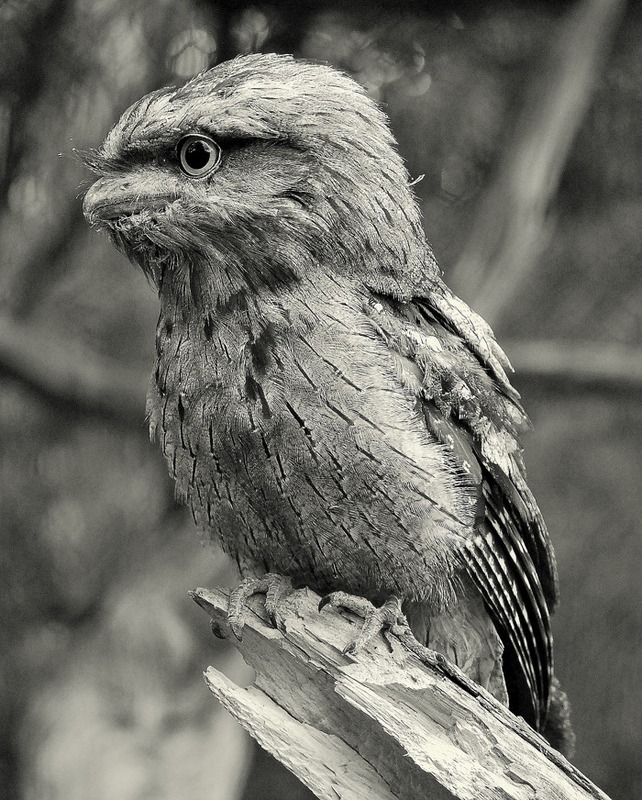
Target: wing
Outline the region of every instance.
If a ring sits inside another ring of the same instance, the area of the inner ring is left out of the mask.
[[[477,489],[478,503],[474,534],[466,541],[461,554],[467,570],[480,591],[506,648],[504,662],[511,707],[539,729],[545,720],[552,670],[552,650],[549,616],[557,601],[557,578],[555,561],[545,523],[526,481],[519,436],[529,423],[505,371],[511,367],[487,324],[439,282],[431,295],[405,302],[373,294],[366,310],[376,329],[400,359],[400,368],[422,371],[421,409],[431,432],[450,449]]]

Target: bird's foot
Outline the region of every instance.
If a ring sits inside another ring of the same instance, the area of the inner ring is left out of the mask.
[[[409,627],[406,618],[401,609],[401,601],[397,596],[392,596],[380,607],[375,606],[365,598],[338,591],[327,595],[320,601],[319,606],[320,611],[326,606],[346,609],[363,618],[364,622],[357,637],[348,644],[343,650],[344,654],[355,654],[380,633],[390,632],[394,633],[398,629]]]
[[[364,623],[358,636],[343,649],[344,654],[355,654],[379,633],[389,633],[424,664],[451,679],[474,696],[478,696],[483,690],[458,667],[450,662],[442,653],[426,647],[417,640],[412,631],[406,617],[402,612],[401,601],[398,597],[392,596],[380,607],[375,606],[365,598],[342,592],[334,592],[322,598],[319,604],[319,610],[329,605],[336,608],[344,608],[363,618]]]
[[[278,606],[280,601],[292,593],[293,587],[290,579],[275,573],[267,573],[261,578],[251,577],[245,578],[230,594],[228,604],[228,623],[235,637],[241,642],[242,637],[241,633],[245,623],[246,603],[249,598],[256,594],[265,594],[265,607],[270,623],[282,631],[283,625],[278,615]]]

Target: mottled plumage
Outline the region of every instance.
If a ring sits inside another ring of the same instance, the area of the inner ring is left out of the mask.
[[[323,593],[340,589],[381,602],[394,593],[402,598],[415,632],[505,699],[498,634],[505,646],[503,671],[512,707],[536,727],[543,728],[553,674],[549,614],[556,602],[555,563],[546,528],[525,479],[518,436],[527,420],[506,374],[509,364],[487,325],[444,285],[421,226],[417,206],[384,116],[352,80],[327,67],[273,55],[252,55],[219,65],[178,88],[153,92],[127,110],[89,163],[100,176],[87,193],[84,211],[90,221],[107,229],[118,246],[143,269],[158,288],[161,310],[157,331],[157,359],[147,403],[151,430],[158,437],[178,487],[200,525],[250,574],[276,571]],[[200,178],[185,173],[185,135],[210,136],[221,159]]]

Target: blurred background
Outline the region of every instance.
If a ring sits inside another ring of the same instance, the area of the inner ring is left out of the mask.
[[[177,798],[235,800],[310,797],[301,785],[255,747],[209,696],[199,675],[209,662],[244,681],[235,651],[211,637],[206,619],[186,595],[195,585],[232,585],[236,578],[219,552],[204,549],[186,511],[177,507],[160,453],[148,441],[144,417],[145,390],[152,354],[157,299],[142,277],[81,219],[81,196],[89,178],[72,149],[96,146],[127,105],[151,89],[178,82],[238,52],[279,51],[331,62],[362,82],[387,111],[421,200],[425,225],[448,283],[491,323],[517,369],[515,380],[534,424],[525,446],[530,479],[551,530],[559,561],[562,600],[554,622],[557,672],[572,701],[579,768],[616,800],[642,797],[642,493],[642,310],[641,5],[620,0],[434,2],[343,0],[255,3],[201,0],[3,0],[0,9],[0,798],[43,800]]]

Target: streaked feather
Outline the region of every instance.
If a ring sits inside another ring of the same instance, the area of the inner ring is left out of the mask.
[[[511,366],[486,323],[441,285],[438,291],[406,303],[376,294],[372,301],[380,310],[373,316],[380,334],[408,365],[400,374],[410,374],[414,366],[423,376],[419,397],[427,427],[450,452],[477,489],[476,527],[460,553],[468,573],[482,595],[507,649],[505,659],[515,661],[509,694],[519,697],[514,706],[537,728],[546,716],[552,669],[552,647],[549,617],[557,598],[557,574],[550,539],[538,508],[526,482],[518,434],[529,424],[517,393],[509,383],[506,371]]]

